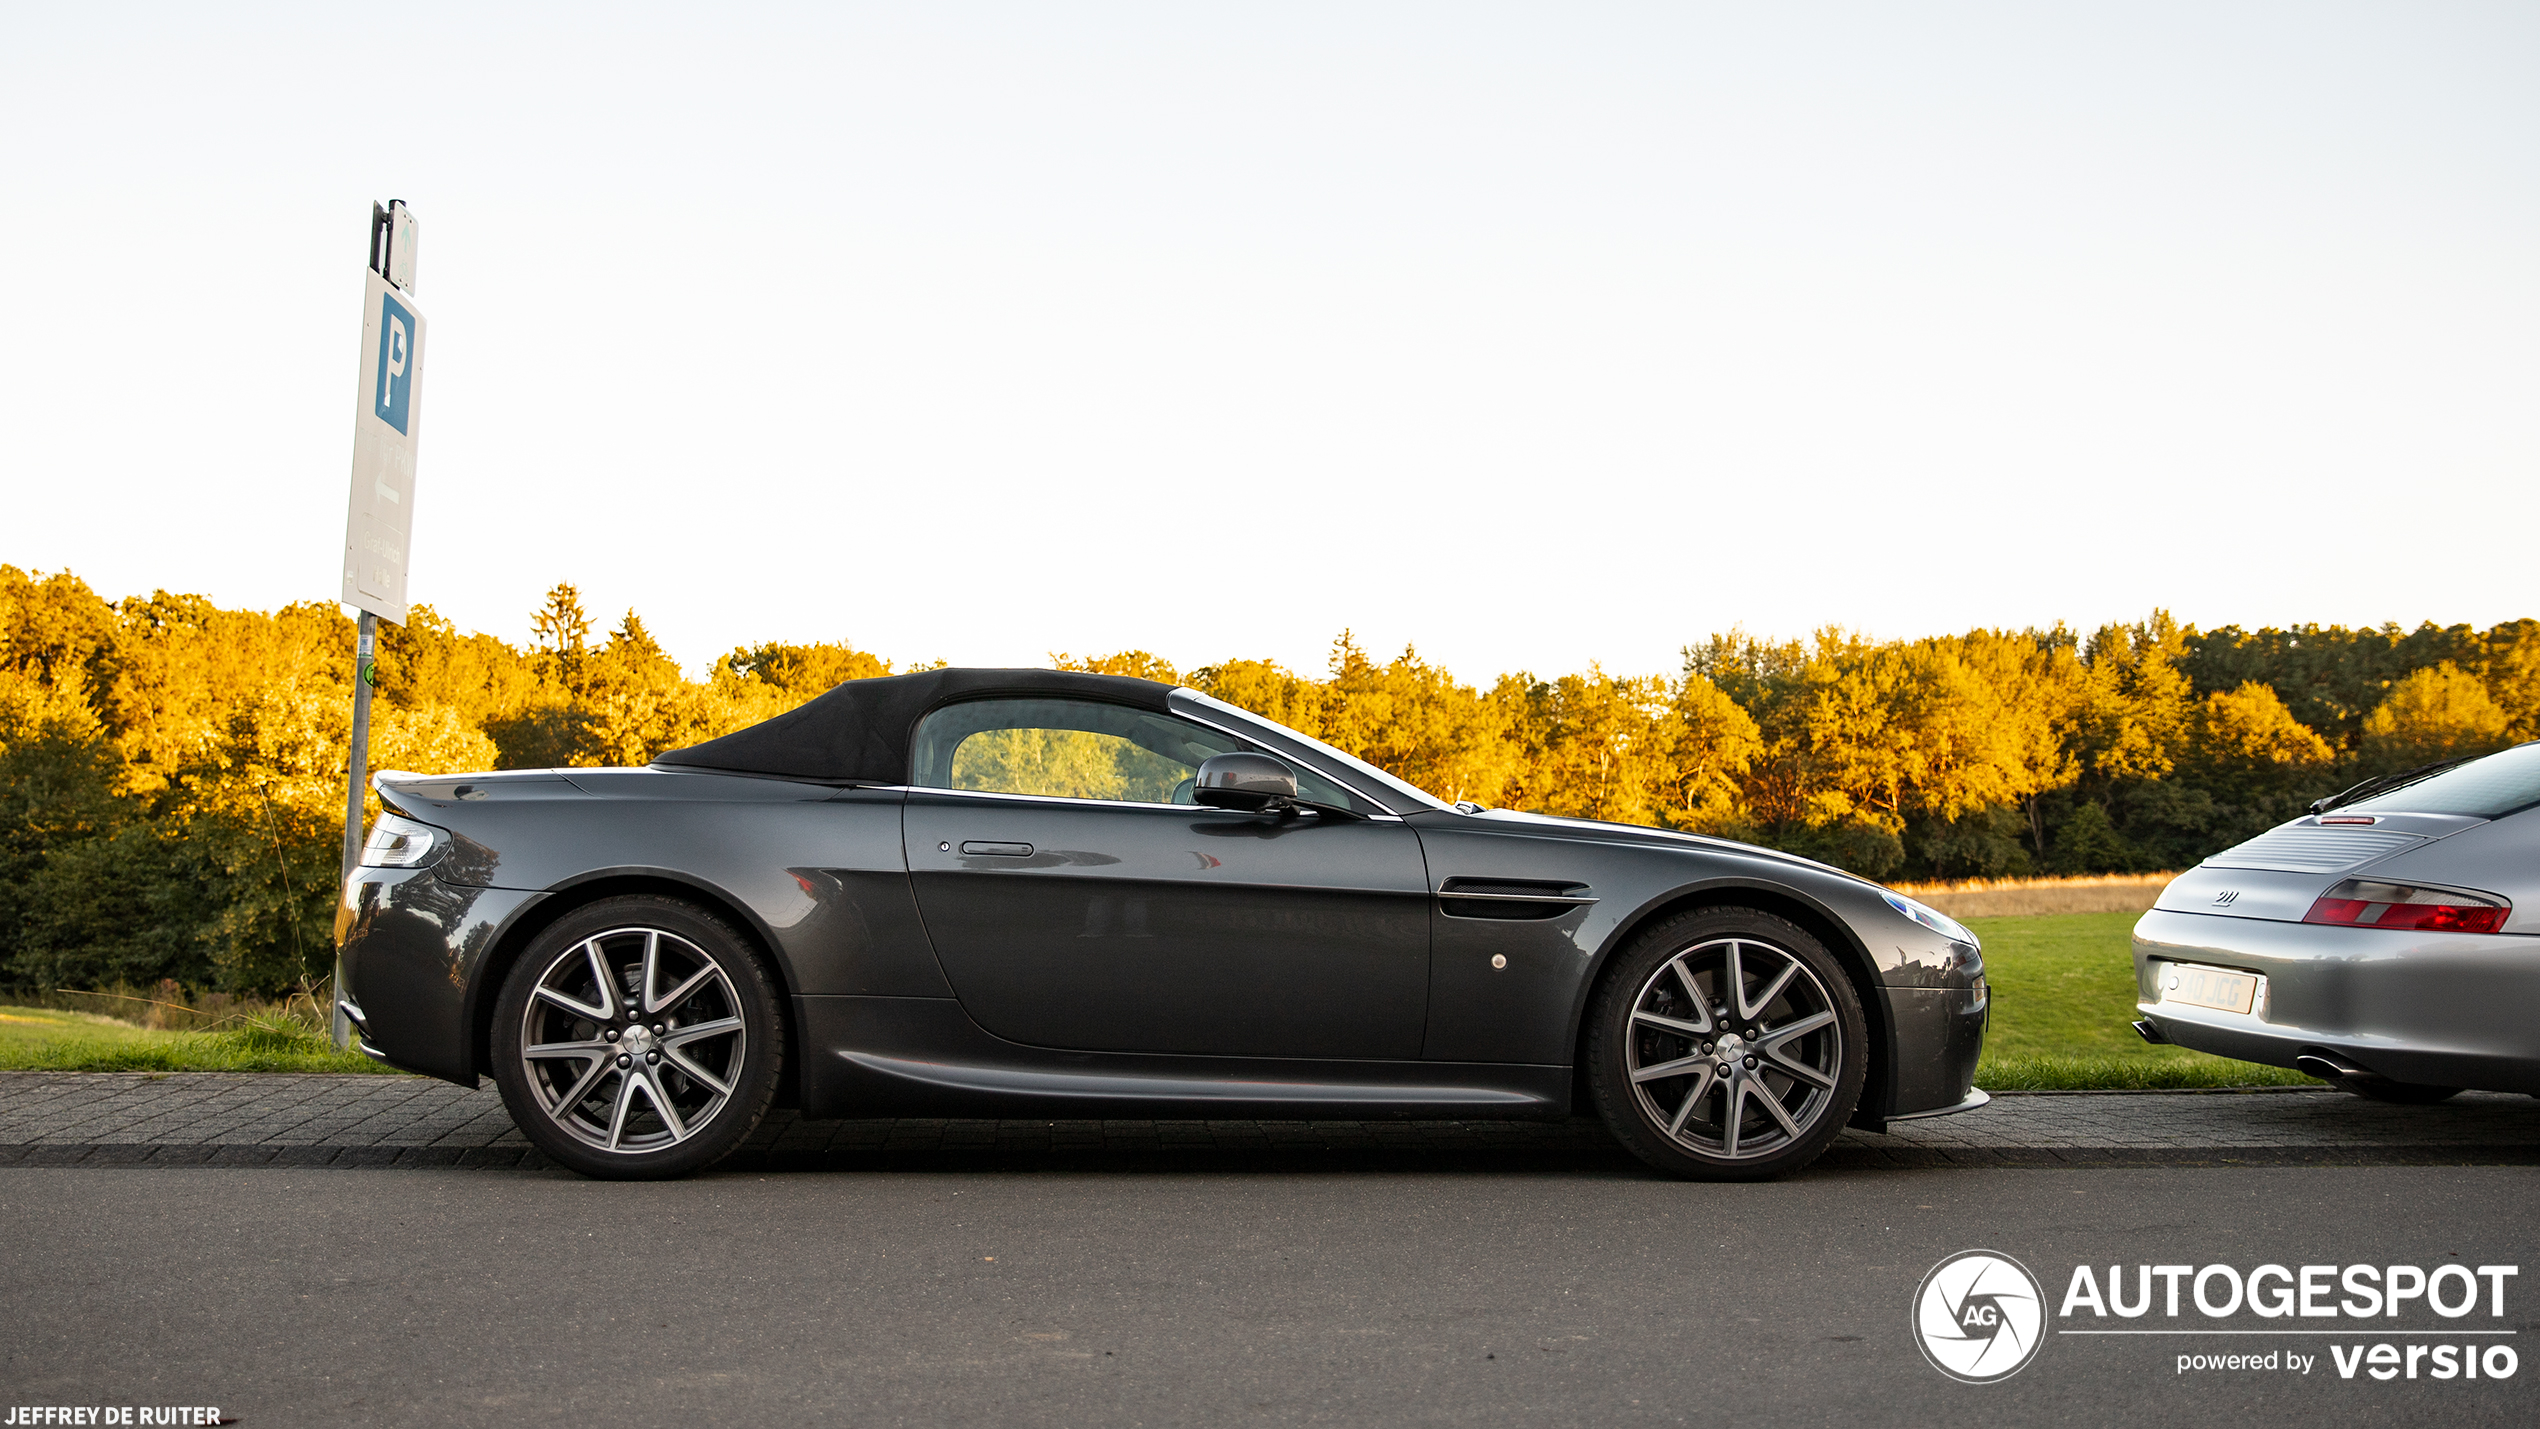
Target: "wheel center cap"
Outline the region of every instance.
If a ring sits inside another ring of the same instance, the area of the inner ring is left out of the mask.
[[[628,1029],[620,1045],[630,1052],[639,1055],[654,1049],[656,1039],[648,1027],[637,1025]]]
[[[1748,1054],[1749,1048],[1744,1039],[1734,1033],[1721,1035],[1716,1042],[1716,1054],[1719,1059],[1732,1063],[1737,1063]]]

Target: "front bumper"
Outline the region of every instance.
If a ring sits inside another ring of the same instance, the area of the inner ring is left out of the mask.
[[[1984,1095],[1972,1088],[1989,1018],[1989,999],[1980,1002],[1969,988],[1890,988],[1883,989],[1892,1023],[1886,1105],[1880,1115],[1886,1120],[1902,1120],[1972,1110],[1984,1104]]]
[[[2194,1050],[2288,1068],[2306,1051],[2325,1051],[2393,1081],[2540,1093],[2540,938],[2386,931],[2155,910],[2138,921],[2133,938],[2140,1011],[2169,1041]],[[2268,981],[2265,1007],[2245,1014],[2164,1003],[2158,963],[2199,963],[2263,975]]]
[[[363,1020],[354,1040],[358,1050],[396,1066],[469,1086],[477,1085],[480,970],[508,925],[546,895],[536,892],[447,884],[425,870],[362,868],[345,882],[337,915],[339,995],[359,1009]]]

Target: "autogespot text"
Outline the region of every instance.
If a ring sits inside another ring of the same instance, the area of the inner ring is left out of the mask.
[[[2324,1366],[2343,1379],[2503,1380],[2518,1373],[2519,1358],[2506,1317],[2508,1283],[2520,1273],[2516,1265],[2285,1265],[2268,1263],[2243,1271],[2232,1265],[2145,1264],[2074,1267],[2058,1313],[2060,1336],[2302,1337],[2298,1344],[2207,1347],[2174,1355],[2174,1374],[2310,1374]],[[2251,1325],[2242,1316],[2284,1324]]]

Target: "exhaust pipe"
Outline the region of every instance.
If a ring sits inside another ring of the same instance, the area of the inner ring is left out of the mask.
[[[2155,1025],[2147,1020],[2136,1020],[2131,1025],[2146,1042],[2157,1045],[2170,1045],[2170,1039]]]
[[[2383,1082],[2388,1078],[2327,1051],[2314,1049],[2296,1056],[2293,1068],[2308,1075],[2334,1082]]]

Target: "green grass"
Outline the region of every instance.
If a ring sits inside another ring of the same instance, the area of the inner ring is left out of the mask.
[[[2145,1043],[2129,1026],[2138,1015],[2130,935],[2137,913],[2099,913],[1967,919],[1983,942],[1987,976],[1993,992],[1992,1020],[1976,1081],[1987,1090],[2120,1089],[2257,1085],[2323,1085],[2298,1072]]]
[[[321,1034],[294,1022],[262,1018],[219,1030],[186,1032],[154,1030],[92,1014],[0,1004],[0,1070],[191,1072],[391,1072],[388,1068],[356,1054],[337,1052]]]

